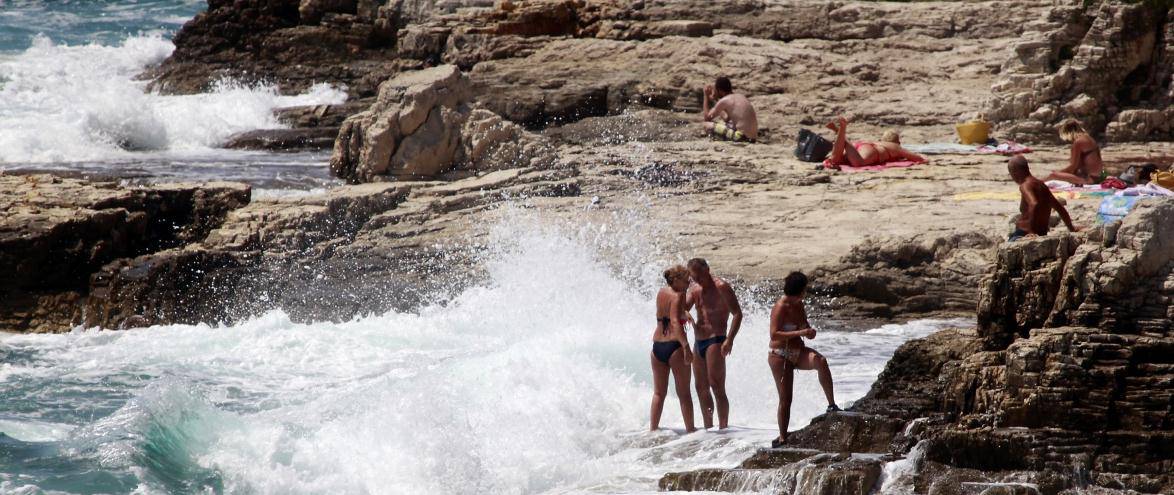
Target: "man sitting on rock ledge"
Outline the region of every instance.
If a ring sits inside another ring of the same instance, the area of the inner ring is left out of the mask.
[[[1063,205],[1055,198],[1047,186],[1041,181],[1033,176],[1030,172],[1027,160],[1021,155],[1016,155],[1008,161],[1008,170],[1012,178],[1019,186],[1021,195],[1020,216],[1016,223],[1016,228],[1007,241],[1013,241],[1026,237],[1047,235],[1050,225],[1050,216],[1053,209],[1057,211],[1064,223],[1070,231],[1076,232],[1081,229],[1073,225],[1069,214]]]
[[[758,135],[758,124],[755,110],[746,96],[733,93],[732,82],[725,76],[716,78],[714,85],[707,85],[703,91],[703,112],[704,126],[707,133],[717,138],[738,142],[756,142]]]

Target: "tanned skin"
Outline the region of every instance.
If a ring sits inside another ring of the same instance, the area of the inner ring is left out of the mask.
[[[699,354],[693,362],[695,385],[706,429],[713,427],[713,414],[716,406],[720,429],[728,428],[729,404],[725,389],[726,373],[725,359],[731,352],[742,322],[742,311],[738,300],[731,286],[725,281],[712,275],[708,267],[691,264],[689,268],[694,283],[686,295],[686,306],[688,310],[696,306],[698,312],[695,329],[695,342],[718,336],[726,336],[725,342],[721,344],[720,352],[713,348],[707,350],[704,360]]]
[[[657,314],[658,322],[653,334],[653,342],[665,342],[678,341],[682,347],[673,353],[667,365],[656,358],[655,353],[650,353],[650,357],[654,380],[654,390],[651,408],[651,418],[650,431],[658,430],[666,396],[670,370],[675,382],[675,386],[687,432],[696,432],[692,399],[689,387],[690,375],[689,369],[693,356],[684,328],[680,321],[688,319],[685,307],[685,294],[690,285],[687,276],[673,281],[671,285],[662,288],[657,295]],[[667,335],[663,333],[658,320],[663,317],[671,319]]]
[[[1027,160],[1021,155],[1016,155],[1008,161],[1008,171],[1012,179],[1018,184],[1021,195],[1020,210],[1021,214],[1016,223],[1017,228],[1025,232],[1027,236],[1042,236],[1048,234],[1051,210],[1056,210],[1066,227],[1071,231],[1076,232],[1082,230],[1073,224],[1069,214],[1063,204],[1058,201],[1044,183],[1033,176],[1030,172]]]
[[[1073,141],[1070,153],[1069,163],[1067,167],[1053,172],[1044,179],[1047,180],[1060,180],[1079,185],[1087,185],[1097,183],[1104,166],[1099,146],[1093,138],[1087,134],[1082,134]]]
[[[750,140],[758,140],[758,123],[754,107],[746,96],[736,93],[727,93],[718,89],[713,85],[707,85],[703,90],[703,114],[704,126],[707,133],[712,132],[715,119],[732,123],[735,129],[739,130]]]
[[[832,168],[838,168],[842,166],[860,167],[874,165],[900,159],[916,162],[923,162],[927,161],[924,157],[903,148],[899,142],[887,142],[883,141],[864,143],[858,148],[849,144],[846,137],[848,120],[840,116],[836,121],[830,123],[826,126],[837,133],[833,148],[828,160]]]
[[[770,349],[791,349],[797,354],[794,360],[789,360],[772,353],[767,358],[776,386],[779,398],[777,417],[779,430],[778,445],[786,442],[793,391],[794,369],[815,370],[829,406],[835,406],[832,378],[827,359],[821,354],[805,345],[802,338],[814,339],[817,333],[807,321],[803,299],[806,295],[806,288],[798,295],[786,295],[778,300],[772,310],[770,324]]]

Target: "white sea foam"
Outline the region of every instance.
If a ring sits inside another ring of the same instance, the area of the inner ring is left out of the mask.
[[[166,451],[177,463],[188,458],[201,469],[218,471],[228,493],[524,493],[557,492],[635,493],[655,491],[657,479],[667,471],[733,466],[773,438],[776,398],[767,364],[766,309],[749,304],[741,336],[728,363],[733,428],[729,432],[646,433],[650,395],[649,340],[654,327],[652,295],[660,269],[675,257],[661,257],[643,244],[638,221],[560,228],[536,214],[513,212],[492,232],[487,277],[452,300],[411,313],[392,312],[343,323],[298,324],[279,310],[231,327],[173,325],[126,332],[80,330],[69,334],[5,336],[0,341],[14,352],[35,352],[37,358],[13,365],[7,380],[50,380],[140,390],[118,412],[78,429],[73,436],[82,451],[90,444],[115,461],[134,457],[135,439],[153,437],[140,431],[148,427],[184,444]],[[925,321],[889,327],[883,332],[822,331],[811,345],[829,357],[842,403],[863,395],[897,345],[957,321]],[[799,373],[791,428],[802,426],[825,407],[814,373]],[[679,429],[682,421],[671,391],[662,425]]]
[[[147,82],[135,79],[144,68],[160,63],[174,50],[173,44],[159,35],[129,37],[117,46],[98,45],[68,46],[55,44],[44,36],[38,36],[25,52],[0,58],[0,163],[30,163],[96,161],[134,157],[145,151],[187,153],[204,151],[219,145],[231,134],[246,130],[282,127],[272,114],[274,107],[343,102],[344,92],[322,84],[299,96],[281,96],[270,86],[249,87],[222,81],[208,94],[165,96],[145,91]]]

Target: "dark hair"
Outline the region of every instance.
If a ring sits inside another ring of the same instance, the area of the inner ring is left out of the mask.
[[[1140,169],[1138,173],[1137,180],[1138,183],[1144,182],[1148,182],[1150,180],[1153,173],[1159,170],[1159,168],[1156,164],[1152,163],[1145,163]]]
[[[732,84],[729,78],[724,76],[720,76],[715,81],[715,89],[722,92],[727,93],[732,93],[733,91]]]
[[[702,258],[691,258],[687,263],[688,269],[708,269],[709,266],[706,260]]]
[[[784,286],[783,291],[786,296],[798,296],[805,290],[808,284],[808,277],[801,272],[795,271],[788,274],[784,280]]]
[[[684,279],[687,280],[689,276],[689,273],[685,267],[680,265],[674,265],[664,271],[664,277],[667,284],[671,285],[674,280]]]

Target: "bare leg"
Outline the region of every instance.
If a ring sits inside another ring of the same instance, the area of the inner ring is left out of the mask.
[[[650,431],[658,430],[664,403],[667,393],[668,377],[670,368],[655,357],[655,355],[650,353],[651,363],[654,381],[654,391],[651,406],[651,418]]]
[[[713,394],[718,418],[718,424],[720,429],[728,429],[729,403],[725,388],[726,374],[726,369],[725,356],[722,355],[720,345],[715,345],[711,346],[707,353],[706,366],[708,372],[707,376],[710,388]]]
[[[708,373],[705,359],[701,359],[700,355],[694,355],[693,366],[695,384],[695,388],[698,394],[698,400],[701,410],[703,422],[706,429],[711,428],[713,424],[714,401],[710,392],[710,386],[708,380]]]
[[[795,367],[804,370],[817,370],[819,381],[829,405],[835,405],[832,378],[827,360],[819,353],[809,348],[803,350],[798,357]]]
[[[784,358],[771,354],[768,359],[768,363],[771,369],[779,399],[779,403],[777,411],[777,418],[779,430],[779,442],[786,442],[793,391],[793,367]]]
[[[680,403],[681,411],[687,433],[696,431],[692,398],[690,388],[690,371],[689,366],[684,359],[684,352],[681,350],[676,350],[670,359],[669,363],[675,383],[676,392]]]
[[[850,165],[856,167],[868,165],[855,148],[848,145],[846,137],[846,128],[848,123],[846,119],[840,117],[837,122],[829,123],[828,128],[835,130],[837,134],[829,160],[835,166]]]
[[[1089,180],[1069,172],[1062,170],[1051,172],[1044,180],[1046,181],[1051,180],[1059,180],[1069,182],[1078,185],[1085,185],[1093,183]]]

